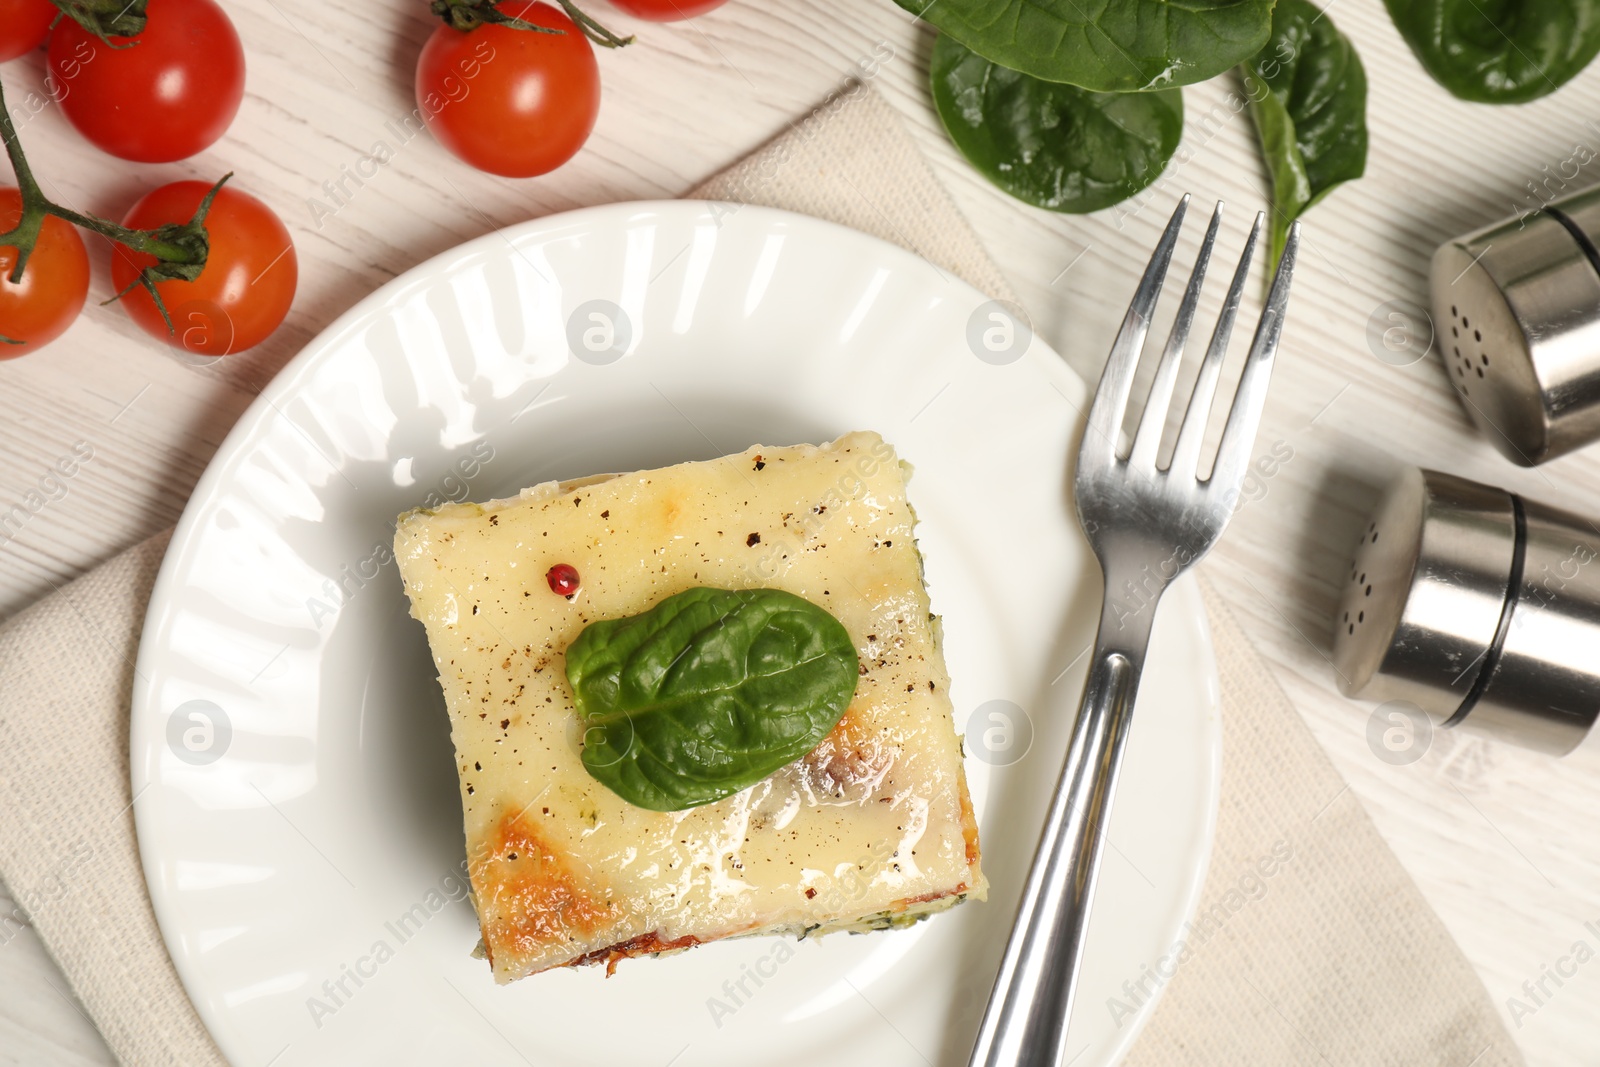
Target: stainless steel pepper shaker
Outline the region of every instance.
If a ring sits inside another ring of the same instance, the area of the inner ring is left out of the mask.
[[[1438,472],[1407,468],[1392,482],[1361,536],[1337,615],[1333,659],[1343,694],[1373,701],[1405,700],[1421,708],[1436,726],[1463,726],[1473,732],[1553,754],[1566,754],[1582,740],[1600,712],[1600,531],[1585,518],[1527,500],[1507,491]]]
[[[1501,452],[1518,464],[1533,466],[1600,439],[1600,207],[1599,185],[1443,244],[1432,257],[1431,288],[1435,332],[1445,367],[1469,416]]]

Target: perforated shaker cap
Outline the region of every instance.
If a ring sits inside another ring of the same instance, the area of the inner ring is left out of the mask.
[[[1445,369],[1467,413],[1490,442],[1512,461],[1530,467],[1600,439],[1600,250],[1600,189],[1596,187],[1443,244],[1433,256],[1430,287],[1435,333]]]
[[[1378,701],[1407,700],[1420,706],[1438,724],[1451,719],[1468,695],[1496,631],[1504,603],[1515,546],[1514,508],[1510,494],[1449,475],[1410,467],[1393,480],[1368,525],[1355,554],[1337,622],[1334,661],[1344,694]]]
[[[1408,468],[1394,479],[1361,535],[1336,619],[1333,661],[1346,696],[1378,702],[1402,700],[1419,706],[1438,726],[1464,725],[1474,732],[1554,754],[1567,752],[1585,736],[1600,710],[1600,533],[1581,517],[1525,501],[1503,490],[1438,472]]]

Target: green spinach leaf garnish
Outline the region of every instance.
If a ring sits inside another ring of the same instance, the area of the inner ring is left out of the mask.
[[[859,671],[856,649],[844,626],[829,612],[796,595],[773,589],[727,590],[699,586],[671,596],[638,615],[592,623],[568,647],[565,664],[583,734],[582,761],[589,774],[633,805],[657,811],[675,811],[709,803],[741,791],[812,750],[838,724],[855,692]]]
[[[1035,206],[1061,212],[1085,213],[1111,206],[1137,193],[1157,178],[1178,146],[1183,126],[1182,92],[1102,93],[1038,79],[996,64],[943,34],[935,43],[930,66],[933,97],[938,114],[957,149],[987,178],[1009,194]]]
[[[1272,180],[1271,262],[1276,262],[1294,220],[1338,185],[1363,175],[1369,142],[1365,116],[1367,85],[1363,66],[1351,43],[1310,0],[1280,0],[1273,17],[1272,36],[1266,47],[1244,65],[1246,94]]]
[[[901,6],[996,64],[1048,81],[1066,83],[1101,92],[1165,89],[1198,82],[1228,70],[1259,50],[1267,39],[1274,0],[895,0]]]
[[[1488,103],[1515,103],[1533,100],[1553,92],[1580,72],[1600,51],[1600,0],[1385,0],[1394,23],[1428,73],[1453,95],[1465,100]]]

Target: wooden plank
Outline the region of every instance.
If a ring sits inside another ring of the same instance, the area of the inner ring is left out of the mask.
[[[228,137],[198,158],[170,166],[128,166],[83,143],[49,104],[21,128],[32,159],[60,200],[115,216],[158,183],[237,170],[237,184],[270,202],[295,232],[303,278],[287,327],[258,350],[204,369],[186,365],[137,332],[117,307],[91,307],[63,340],[41,353],[0,366],[0,511],[24,499],[59,456],[86,440],[95,457],[0,550],[0,615],[8,615],[122,548],[172,523],[220,440],[263,384],[305,342],[368,291],[426,258],[498,226],[591,203],[675,196],[778,133],[887,41],[896,54],[875,75],[1015,286],[1041,332],[1081,374],[1095,376],[1147,252],[1180,190],[1231,204],[1224,251],[1235,249],[1266,188],[1249,121],[1226,106],[1231,76],[1188,90],[1185,152],[1150,198],[1084,218],[1046,215],[993,191],[954,155],[938,128],[924,89],[930,36],[889,0],[739,0],[695,22],[664,27],[608,20],[643,37],[640,47],[600,56],[606,88],[596,136],[574,163],[547,178],[515,183],[472,172],[423,135],[401,143],[389,126],[411,110],[414,59],[432,25],[421,0],[386,6],[304,0],[240,0],[229,5],[249,54],[248,97]],[[1424,75],[1376,2],[1334,3],[1333,17],[1357,42],[1371,81],[1369,174],[1312,212],[1293,307],[1260,448],[1280,442],[1292,452],[1240,513],[1208,568],[1295,702],[1502,1006],[1582,939],[1600,948],[1583,923],[1600,918],[1592,891],[1600,872],[1600,756],[1592,744],[1562,762],[1447,734],[1416,765],[1393,768],[1366,747],[1367,708],[1338,697],[1326,655],[1340,576],[1376,485],[1399,462],[1433,465],[1600,516],[1600,450],[1531,471],[1513,468],[1470,429],[1434,356],[1400,369],[1377,360],[1367,344],[1368,320],[1381,303],[1398,297],[1424,303],[1427,259],[1440,240],[1507,214],[1581,143],[1600,150],[1600,65],[1546,101],[1509,109],[1457,103]],[[31,1005],[0,1016],[0,1047],[51,1050],[22,1057],[92,1063],[67,1015],[43,1010],[61,976],[21,940],[0,950],[0,1003]],[[1531,1063],[1574,1065],[1592,1060],[1597,972],[1570,979],[1514,1029]],[[319,226],[309,204],[384,138],[395,156]],[[38,56],[8,64],[2,74],[13,106],[43,85]],[[108,292],[107,249],[95,242],[95,294]],[[1571,187],[1600,177],[1592,162]]]

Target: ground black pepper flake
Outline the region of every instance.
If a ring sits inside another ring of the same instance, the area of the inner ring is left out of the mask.
[[[752,547],[760,543],[761,539],[759,532],[751,532],[747,537],[746,543],[748,547]]]

